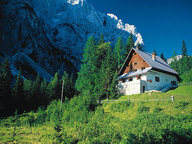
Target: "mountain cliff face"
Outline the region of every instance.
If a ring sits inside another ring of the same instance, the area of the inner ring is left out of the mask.
[[[19,69],[22,69],[24,77],[32,77],[38,73],[45,79],[50,80],[50,76],[54,74],[56,71],[60,70],[60,72],[66,71],[74,74],[80,69],[80,63],[85,42],[90,35],[92,35],[97,39],[99,39],[101,33],[103,33],[106,41],[111,41],[113,45],[119,36],[126,40],[131,32],[134,34],[135,43],[143,44],[142,36],[136,32],[136,29],[133,25],[125,24],[114,15],[112,14],[103,14],[95,10],[92,5],[84,0],[38,0],[1,0],[0,5],[0,61],[8,57],[10,58],[13,72],[13,74],[17,74]]]
[[[168,64],[171,64],[172,62],[180,60],[183,56],[182,55],[178,55],[171,58],[168,58],[167,61]]]

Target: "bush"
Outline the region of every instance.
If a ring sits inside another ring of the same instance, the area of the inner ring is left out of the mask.
[[[51,124],[53,124],[59,121],[59,120],[61,116],[61,108],[60,110],[61,106],[61,102],[56,100],[53,100],[47,108],[46,111],[46,117],[45,121],[47,122],[51,122]]]
[[[91,143],[95,144],[110,143],[120,143],[121,137],[118,130],[120,130],[115,126],[111,125],[111,117],[106,118],[103,112],[103,110],[102,108],[98,108],[93,116],[89,122],[89,123],[82,125],[80,129],[81,133],[80,135],[81,135],[80,139],[82,142],[83,143]]]
[[[46,121],[47,114],[44,107],[39,107],[38,111],[36,113],[36,118],[34,122],[36,124],[44,124]]]
[[[140,105],[137,110],[138,113],[149,112],[150,108],[151,107],[147,107],[143,105]]]
[[[20,115],[18,119],[16,121],[17,124],[15,125],[19,126],[23,126],[27,125],[32,126],[34,122],[36,117],[34,112],[30,112],[30,113]]]
[[[61,106],[60,100],[54,101],[48,106],[46,110],[40,107],[36,113],[32,112],[14,116],[15,117],[10,117],[1,121],[1,126],[13,127],[16,123],[19,127],[19,125],[31,125],[33,126],[47,124],[50,133],[42,135],[41,137],[45,137],[54,143],[114,143],[119,143],[136,144],[143,143],[143,144],[154,143],[158,144],[165,143],[175,144],[184,143],[192,143],[192,114],[178,114],[173,116],[163,113],[160,107],[162,103],[158,103],[154,109],[153,108],[153,113],[149,113],[150,108],[146,106],[152,103],[144,102],[134,102],[134,103],[126,101],[121,102],[104,104],[103,106],[98,106],[87,96],[77,96],[69,100],[65,100],[62,107],[62,113],[60,108]],[[190,103],[183,101],[174,102],[176,103],[165,102],[163,106],[168,103],[172,106],[180,108],[181,107],[185,107]],[[94,105],[95,112],[93,109],[90,109],[90,105]],[[130,114],[134,114],[134,120],[132,116],[129,118]],[[54,126],[54,131],[50,131],[50,125],[52,129]],[[15,130],[13,134],[15,136]],[[112,112],[109,113],[110,109]],[[131,109],[131,112],[128,111]],[[131,108],[136,107],[133,109]]]
[[[161,113],[162,114],[154,113],[143,113],[143,114],[136,115],[138,116],[133,120],[129,121],[122,121],[120,130],[121,128],[120,134],[122,138],[122,142],[127,143],[135,144],[140,143],[155,143],[159,144],[164,143],[177,143],[179,144],[180,142],[187,143],[191,143],[192,137],[191,130],[192,132],[192,127],[188,125],[192,125],[192,120],[190,115],[184,115],[173,117],[169,115]],[[182,125],[178,124],[182,122]]]
[[[63,140],[61,132],[62,128],[60,124],[58,123],[56,123],[54,127],[55,132],[54,137],[55,142],[57,143],[61,143]]]
[[[127,101],[123,101],[123,102],[112,103],[111,106],[111,110],[114,112],[124,112],[126,109],[127,111],[130,106],[132,107],[135,105],[132,103]]]
[[[66,105],[64,109],[64,111],[63,115],[62,120],[66,122],[72,122],[70,123],[77,122],[83,122],[83,123],[88,121],[89,113],[89,104],[85,101],[84,97],[77,96],[73,98],[72,98]]]
[[[157,108],[154,108],[153,112],[156,113],[161,112],[163,109],[159,107],[155,107]]]
[[[179,101],[174,103],[174,108],[181,108],[186,106],[190,104],[189,102],[183,101]]]

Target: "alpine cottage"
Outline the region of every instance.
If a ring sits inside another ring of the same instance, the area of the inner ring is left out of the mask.
[[[167,63],[154,53],[152,54],[133,48],[132,48],[129,53],[119,73],[119,77],[118,78],[119,82],[118,86],[120,91],[120,93],[127,95],[138,94],[143,93],[147,91],[159,91],[164,92],[169,90],[170,89],[178,86],[178,81],[180,81],[181,80],[177,72],[168,65]]]

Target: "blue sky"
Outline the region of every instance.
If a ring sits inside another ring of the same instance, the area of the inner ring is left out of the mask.
[[[137,31],[141,33],[145,44],[145,49],[152,53],[155,48],[159,56],[163,52],[164,56],[167,58],[172,56],[175,50],[177,54],[181,54],[182,45],[182,41],[185,40],[188,52],[188,55],[192,55],[192,0],[86,0],[89,2],[95,7],[95,9],[103,13],[111,13],[116,14],[118,18],[123,20],[125,24],[126,23],[137,26]]]

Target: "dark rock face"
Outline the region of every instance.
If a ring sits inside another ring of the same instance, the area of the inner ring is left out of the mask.
[[[51,74],[54,74],[57,70],[62,69],[76,74],[77,70],[73,64],[68,60],[65,52],[53,46],[46,34],[44,28],[44,24],[40,18],[39,19],[34,10],[28,3],[24,2],[17,2],[19,3],[4,1],[1,5],[0,9],[1,13],[0,20],[0,28],[1,26],[0,35],[0,44],[1,56],[0,54],[1,59],[9,56],[13,60],[15,54],[24,53],[39,65]],[[12,61],[12,63],[15,67],[14,72],[18,73],[17,72],[20,66],[15,66],[15,63]]]
[[[12,66],[14,74],[18,73],[18,69],[23,67],[27,68],[26,65],[28,65],[28,69],[22,74],[26,77],[31,78],[32,74],[27,74],[31,67],[35,73],[41,73],[42,76],[46,70],[48,76],[43,78],[48,79],[58,70],[61,72],[66,71],[70,73],[76,74],[79,68],[83,48],[88,36],[93,35],[98,39],[101,33],[103,33],[107,40],[115,42],[117,37],[122,36],[125,40],[129,35],[129,33],[120,29],[116,28],[118,21],[98,12],[89,4],[85,2],[83,5],[75,5],[71,4],[66,0],[60,0],[56,1],[52,0],[43,0],[39,1],[33,0],[1,0],[0,5],[0,61],[8,57],[11,59]],[[28,62],[34,63],[36,65],[32,66]]]

